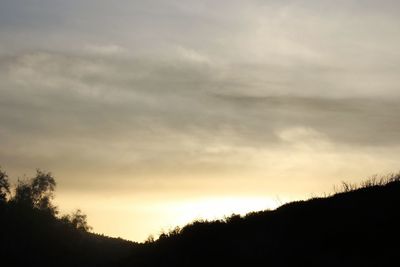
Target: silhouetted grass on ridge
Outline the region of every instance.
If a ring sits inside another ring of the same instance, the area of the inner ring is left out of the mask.
[[[323,195],[325,196],[314,196],[306,200],[290,202],[283,204],[279,207],[277,209],[300,202],[308,201],[318,199],[329,198],[334,197],[341,194],[349,193],[361,190],[368,190],[375,187],[381,187],[386,185],[392,183],[400,182],[400,173],[394,173],[382,176],[375,175],[363,181],[359,184],[342,181],[341,186],[334,186],[333,189],[334,193],[328,194]],[[202,219],[197,219],[181,228],[182,227],[176,227],[166,232],[164,231],[161,233],[158,239],[155,239],[152,234],[145,242],[147,244],[156,242],[160,239],[164,239],[178,235],[185,231],[186,228],[188,228],[203,224],[205,225],[210,224],[227,224],[242,220],[253,216],[262,213],[270,212],[273,210],[264,210],[258,211],[250,212],[243,216],[237,214],[233,214],[225,217],[221,219],[212,220]]]
[[[132,252],[131,260],[132,266],[394,266],[393,263],[400,265],[398,257],[400,233],[400,174],[393,174],[382,177],[373,177],[359,184],[342,183],[341,187],[336,187],[335,193],[325,197],[316,197],[306,200],[287,203],[274,210],[251,212],[244,216],[233,215],[224,219],[209,221],[205,220],[195,221],[185,226],[163,234],[156,240],[150,240]]]

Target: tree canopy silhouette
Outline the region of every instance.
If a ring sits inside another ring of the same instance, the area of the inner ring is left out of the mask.
[[[3,171],[0,167],[0,202],[5,202],[7,198],[7,196],[10,192],[10,186],[8,180],[8,176],[5,171]]]
[[[86,215],[79,209],[78,209],[75,211],[70,215],[63,215],[61,219],[69,224],[74,228],[78,230],[86,232],[86,231],[90,231],[92,228],[92,227],[88,225],[87,219],[87,215]]]
[[[55,179],[50,172],[44,172],[40,170],[36,170],[36,176],[28,180],[19,180],[15,190],[15,194],[12,200],[13,201],[18,204],[23,205],[45,211],[47,211],[53,214],[57,214],[57,210],[55,206],[51,202],[54,197],[54,192],[56,185]]]

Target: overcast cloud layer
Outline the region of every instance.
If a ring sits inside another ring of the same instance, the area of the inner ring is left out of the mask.
[[[349,0],[345,1],[207,1],[121,1],[1,0],[0,8],[0,164],[14,175],[29,173],[37,167],[53,170],[58,176],[62,191],[160,192],[183,190],[190,193],[200,189],[202,195],[213,194],[222,188],[230,194],[242,193],[293,192],[299,194],[321,189],[345,178],[397,170],[400,148],[400,49],[400,3],[396,1]],[[259,184],[268,184],[268,191],[260,190]],[[309,177],[309,184],[303,182]]]

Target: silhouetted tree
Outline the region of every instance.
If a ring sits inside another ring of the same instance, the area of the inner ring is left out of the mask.
[[[4,202],[7,200],[7,196],[10,192],[9,187],[8,176],[5,171],[3,171],[0,167],[0,202]]]
[[[36,176],[30,180],[26,181],[26,180],[23,181],[19,180],[17,186],[15,190],[15,195],[13,199],[14,202],[27,206],[41,210],[48,211],[53,214],[57,214],[56,208],[51,202],[54,196],[54,192],[56,185],[55,180],[51,173],[48,173],[37,170]]]
[[[62,216],[61,220],[65,223],[72,225],[74,229],[80,230],[86,232],[91,230],[93,228],[92,227],[88,225],[87,220],[87,215],[86,215],[79,209],[78,209],[70,215],[66,215]]]

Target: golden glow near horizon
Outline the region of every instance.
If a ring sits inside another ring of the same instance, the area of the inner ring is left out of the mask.
[[[177,226],[182,226],[196,219],[220,219],[233,213],[242,214],[257,210],[272,209],[287,202],[332,193],[334,185],[339,185],[342,181],[359,182],[376,173],[376,169],[381,170],[380,175],[397,170],[396,153],[400,152],[400,148],[393,148],[393,151],[384,151],[374,148],[367,149],[358,152],[330,145],[326,140],[309,140],[311,134],[315,139],[315,133],[304,133],[308,131],[296,129],[282,134],[286,141],[294,142],[288,150],[283,149],[263,151],[235,151],[236,158],[248,158],[238,169],[210,170],[192,175],[188,172],[184,173],[177,173],[176,177],[160,176],[156,179],[145,176],[137,177],[137,173],[132,175],[136,180],[115,176],[109,181],[118,181],[122,184],[106,184],[105,188],[94,187],[90,190],[80,191],[65,190],[62,179],[56,199],[62,211],[70,211],[79,207],[88,214],[88,219],[95,232],[142,242],[150,235],[157,237],[163,230],[167,231]],[[97,181],[108,180],[110,174],[97,174]]]
[[[312,196],[332,193],[333,186],[345,181],[358,182],[374,174],[379,170],[381,174],[397,171],[396,153],[400,152],[400,147],[394,147],[389,150],[370,147],[357,151],[344,147],[336,146],[324,137],[314,131],[297,127],[278,134],[285,144],[277,148],[261,149],[230,147],[223,147],[223,157],[211,163],[231,162],[230,168],[212,168],[208,165],[202,165],[202,169],[189,168],[163,170],[163,174],[152,168],[139,171],[130,168],[118,173],[113,169],[106,172],[103,168],[101,173],[94,170],[80,174],[76,171],[72,174],[62,169],[53,171],[58,182],[58,186],[55,200],[63,214],[78,208],[82,209],[88,216],[89,223],[95,232],[136,241],[144,241],[150,234],[156,237],[163,231],[167,231],[177,226],[181,227],[197,219],[220,219],[233,213],[240,214],[266,209],[272,209],[286,202],[308,198]],[[87,181],[97,181],[87,188]],[[10,173],[14,178],[19,174]],[[216,153],[214,148],[212,153]],[[75,185],[71,185],[72,180]]]
[[[117,198],[113,200],[102,200],[95,196],[91,196],[91,201],[87,200],[83,206],[81,204],[82,197],[76,196],[72,199],[68,197],[59,196],[59,201],[62,212],[67,213],[78,207],[82,207],[89,216],[88,220],[94,228],[93,231],[99,233],[105,233],[111,236],[120,237],[134,241],[144,241],[151,235],[156,237],[164,231],[168,231],[178,226],[182,227],[195,220],[213,220],[222,219],[233,214],[237,214],[244,215],[250,212],[276,208],[277,206],[281,205],[283,200],[279,198],[256,197],[252,196],[230,197],[208,197],[196,199],[157,199],[142,201],[135,199],[127,199],[121,200]],[[103,216],[106,212],[107,216]]]

